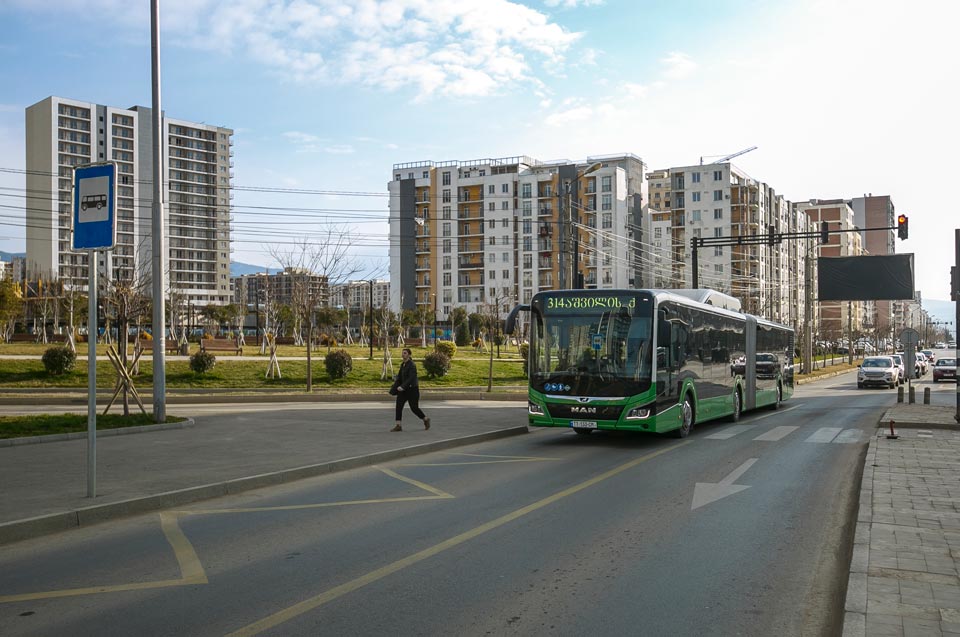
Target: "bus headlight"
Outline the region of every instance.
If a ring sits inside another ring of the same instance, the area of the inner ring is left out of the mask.
[[[531,401],[528,401],[528,413],[531,415],[537,415],[541,416],[545,415],[543,407],[540,405]]]
[[[646,419],[650,417],[651,411],[650,407],[637,407],[632,409],[627,413],[626,418],[627,420],[642,419]]]

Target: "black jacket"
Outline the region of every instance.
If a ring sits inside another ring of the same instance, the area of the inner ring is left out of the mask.
[[[395,384],[399,387],[403,387],[405,391],[414,390],[418,390],[417,369],[415,363],[411,360],[401,363]]]

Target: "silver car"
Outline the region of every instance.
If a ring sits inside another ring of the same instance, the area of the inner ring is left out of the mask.
[[[857,386],[861,389],[868,386],[882,386],[890,388],[895,388],[901,379],[900,370],[892,357],[888,356],[872,356],[864,359],[858,370],[857,379]]]
[[[901,385],[905,383],[906,379],[905,362],[901,354],[894,354],[889,357],[893,360],[899,371],[897,384]]]

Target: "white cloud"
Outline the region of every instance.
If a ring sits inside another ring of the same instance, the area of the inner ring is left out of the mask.
[[[545,120],[545,124],[549,126],[556,127],[564,126],[572,123],[586,120],[590,118],[594,115],[594,108],[584,105],[568,107],[564,110],[558,111],[548,116]]]
[[[697,65],[689,55],[681,52],[672,52],[659,61],[666,67],[663,71],[664,77],[671,79],[682,79],[688,77],[697,69]]]
[[[578,6],[595,6],[604,4],[604,0],[544,0],[545,6],[553,7],[574,8]]]
[[[298,83],[333,82],[355,83],[389,90],[412,89],[420,100],[435,95],[460,96],[486,96],[536,78],[539,63],[556,66],[581,36],[553,22],[546,15],[515,0],[169,0],[162,5],[161,22],[168,43],[229,55],[244,56]],[[52,0],[41,3],[24,0],[7,0],[26,10],[69,13],[84,21],[112,22],[140,35],[149,22],[148,3],[119,0]]]

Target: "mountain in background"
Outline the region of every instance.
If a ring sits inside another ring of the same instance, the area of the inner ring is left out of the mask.
[[[3,251],[0,251],[0,261],[9,262],[15,257],[25,257],[25,253],[11,253]]]
[[[952,301],[948,301],[924,299],[922,305],[933,320],[951,324],[946,326],[955,336],[956,334],[956,304]]]
[[[275,274],[281,270],[278,268],[265,268],[265,266],[247,264],[240,262],[231,262],[230,269],[231,277],[260,273],[267,271],[271,274]]]

